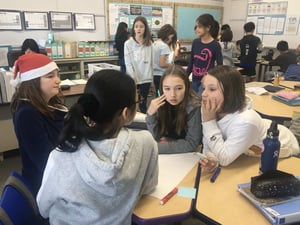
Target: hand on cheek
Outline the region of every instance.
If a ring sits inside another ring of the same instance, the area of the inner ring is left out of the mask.
[[[203,122],[205,122],[216,119],[218,113],[221,107],[221,104],[218,104],[216,98],[211,98],[213,99],[208,98],[204,103],[202,100],[202,114]]]

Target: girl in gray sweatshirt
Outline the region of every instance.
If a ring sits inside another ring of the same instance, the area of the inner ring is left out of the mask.
[[[142,195],[150,193],[156,186],[158,179],[158,156],[157,145],[150,133],[146,131],[138,132],[128,130],[122,127],[131,122],[135,116],[137,99],[134,79],[118,71],[110,70],[103,70],[94,74],[87,83],[84,93],[72,107],[67,115],[59,146],[50,153],[43,179],[37,198],[38,207],[42,216],[49,219],[51,225],[80,225],[84,224],[95,225],[131,225],[131,215],[136,203]]]
[[[150,30],[146,18],[139,16],[134,20],[131,38],[125,42],[124,51],[124,56],[127,72],[136,82],[138,86],[140,97],[140,101],[139,106],[141,113],[146,113],[147,109],[147,98],[153,78],[153,50]]]
[[[147,112],[146,123],[149,130],[158,143],[159,153],[182,153],[195,151],[202,142],[202,130],[200,109],[201,101],[199,96],[191,89],[188,77],[185,71],[180,66],[172,66],[166,70],[161,79],[160,90],[161,96],[153,100],[152,100]]]

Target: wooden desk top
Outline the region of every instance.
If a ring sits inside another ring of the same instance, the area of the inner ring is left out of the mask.
[[[79,85],[71,86],[69,90],[62,91],[63,96],[67,97],[68,96],[80,95],[83,94],[85,86],[86,85],[81,84]]]
[[[290,81],[280,80],[279,82],[279,86],[285,87],[287,88],[294,89],[295,84],[296,85],[300,85],[300,81]]]
[[[169,200],[165,205],[160,205],[160,201],[156,198],[151,196],[146,195],[141,198],[137,204],[134,210],[133,214],[137,217],[143,220],[158,218],[174,216],[190,213],[192,200],[186,198],[180,197],[176,195]],[[188,174],[179,185],[180,186],[190,187],[194,187],[197,171],[198,163]]]
[[[244,197],[239,192],[237,186],[240,183],[250,182],[250,177],[258,175],[259,165],[260,159],[243,155],[227,167],[223,167],[221,172],[215,183],[210,183],[211,174],[202,174],[201,176],[197,201],[196,206],[196,210],[206,216],[223,225],[234,225],[232,224],[245,225],[253,224],[262,225],[271,225],[260,212]],[[291,173],[295,175],[300,175],[300,158],[288,158],[279,160],[279,164],[278,169]]]
[[[246,95],[250,97],[253,100],[252,105],[253,109],[258,112],[266,116],[274,117],[278,117],[291,119],[294,111],[299,111],[300,113],[300,106],[290,106],[280,102],[273,99],[272,98],[272,94],[259,96],[259,95],[252,94],[247,92]],[[256,83],[260,86],[264,85],[270,85],[270,83],[252,82],[250,86],[255,86]],[[282,82],[284,81],[280,81],[280,83]]]

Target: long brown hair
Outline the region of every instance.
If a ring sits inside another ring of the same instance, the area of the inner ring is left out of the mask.
[[[12,98],[11,106],[11,110],[13,114],[17,111],[22,100],[27,100],[35,109],[48,118],[53,119],[54,119],[54,109],[48,106],[57,107],[62,106],[63,102],[61,96],[61,94],[55,96],[51,98],[48,103],[42,96],[44,96],[40,87],[40,77],[35,79],[27,81],[22,82],[18,88],[16,88],[16,91]]]
[[[145,28],[144,35],[143,33],[144,43],[142,43],[146,46],[150,46],[152,43],[151,38],[151,34],[150,29],[148,25],[148,23],[145,17],[141,16],[139,16],[135,18],[132,29],[132,36],[135,41],[136,41],[136,36],[134,28],[136,22],[140,21],[141,22],[144,24]]]
[[[224,99],[223,107],[222,108],[221,113],[233,113],[241,110],[245,107],[246,103],[245,90],[245,85],[244,80],[241,74],[235,69],[229,66],[218,66],[208,71],[208,74],[216,78],[218,81],[223,93]]]
[[[170,124],[173,124],[175,121],[175,132],[179,137],[181,133],[186,131],[187,127],[186,109],[190,101],[199,100],[200,103],[200,97],[192,90],[188,76],[186,73],[186,71],[179,66],[174,65],[168,68],[164,73],[161,79],[160,86],[160,92],[163,93],[163,83],[166,77],[171,76],[178,77],[184,81],[185,89],[184,98],[180,104],[176,106],[173,106],[167,103],[158,110],[158,127],[160,131],[161,135],[168,135]],[[176,118],[173,118],[172,113],[172,109],[176,108],[177,114]]]
[[[169,44],[170,47],[173,51],[176,47],[177,39],[177,33],[173,27],[169,24],[165,24],[165,25],[161,27],[159,31],[157,33],[157,37],[161,39],[162,41],[166,42],[168,39],[170,35],[174,35],[170,43]]]

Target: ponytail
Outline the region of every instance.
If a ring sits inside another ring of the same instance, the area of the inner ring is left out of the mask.
[[[112,138],[121,128],[120,116],[123,109],[127,107],[133,112],[135,108],[136,87],[132,78],[118,71],[112,70],[102,70],[95,73],[88,81],[83,95],[78,99],[77,103],[72,106],[65,118],[65,124],[60,137],[59,142],[58,150],[68,152],[73,152],[77,150],[80,144],[83,139],[95,140],[99,141],[105,139]]]

